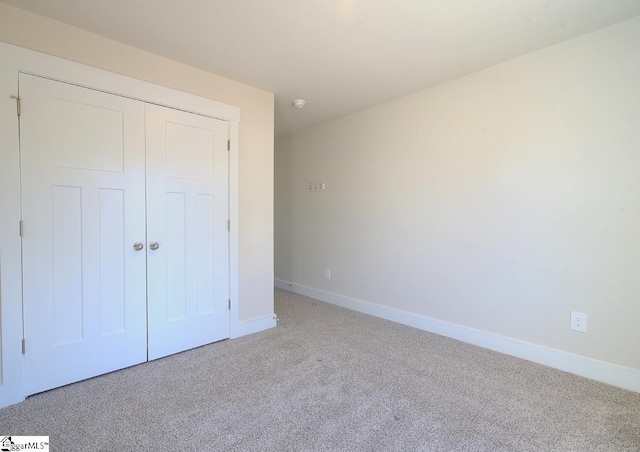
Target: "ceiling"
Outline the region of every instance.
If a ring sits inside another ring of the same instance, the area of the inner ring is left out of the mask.
[[[206,0],[1,0],[7,3],[154,53],[275,93],[276,136],[280,136],[364,109],[606,26],[640,15],[640,0]],[[291,103],[298,98],[306,99],[306,107],[299,111]]]

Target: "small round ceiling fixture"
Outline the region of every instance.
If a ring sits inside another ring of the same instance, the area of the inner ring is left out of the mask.
[[[296,108],[301,109],[303,108],[306,102],[305,100],[301,99],[297,99],[293,101],[293,104]]]

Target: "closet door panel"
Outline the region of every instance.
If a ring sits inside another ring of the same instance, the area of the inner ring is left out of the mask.
[[[229,337],[228,280],[228,154],[227,150],[228,126],[227,122],[153,105],[146,105],[147,164],[148,314],[149,322],[149,360],[209,343]]]
[[[144,103],[68,84],[22,74],[19,81],[23,108],[20,120],[23,222],[23,262],[25,358],[25,394],[35,393],[145,361],[146,357],[146,318],[145,253],[133,250],[133,242],[144,242],[145,230],[144,161]]]

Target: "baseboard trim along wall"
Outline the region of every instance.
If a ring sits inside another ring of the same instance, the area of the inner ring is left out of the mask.
[[[632,391],[640,392],[640,371],[635,370],[554,349],[478,330],[369,302],[282,280],[275,278],[275,287],[349,309],[378,317],[496,351],[571,373]]]
[[[277,323],[276,318],[276,314],[271,314],[245,321],[236,323],[234,324],[232,321],[230,338],[233,339],[265,330],[275,327]]]

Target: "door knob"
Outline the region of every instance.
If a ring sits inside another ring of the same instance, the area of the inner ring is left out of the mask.
[[[134,242],[133,248],[134,250],[139,251],[143,249],[143,244],[140,242],[136,242],[135,244]]]
[[[157,250],[159,247],[159,243],[154,241],[149,244],[149,248],[152,250]]]

